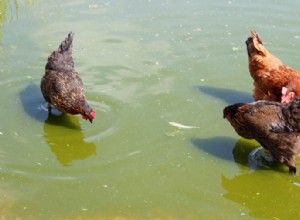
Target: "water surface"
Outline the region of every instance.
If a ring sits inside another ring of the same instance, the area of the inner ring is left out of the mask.
[[[268,48],[289,66],[300,70],[299,58],[300,36],[298,25],[300,3],[292,0],[288,5],[283,0],[245,1],[134,1],[130,0],[122,1],[79,0],[71,1],[6,0],[0,2],[0,100],[1,104],[0,143],[0,216],[5,219],[230,219],[289,219],[300,217],[300,177],[288,175],[286,167],[276,164],[266,167],[249,163],[248,156],[251,151],[259,146],[256,142],[241,139],[222,117],[222,109],[230,103],[251,101],[252,81],[248,72],[245,42],[251,29],[257,29]],[[75,32],[73,54],[75,66],[83,81],[87,98],[98,115],[92,125],[78,116],[63,114],[56,111],[52,115],[48,115],[45,101],[40,92],[39,85],[48,56],[70,32]],[[180,129],[169,124],[169,121],[197,127],[190,129]]]

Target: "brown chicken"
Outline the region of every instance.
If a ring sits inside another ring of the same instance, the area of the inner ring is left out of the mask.
[[[249,70],[254,82],[253,98],[256,100],[264,100],[275,101],[279,102],[286,103],[290,102],[295,96],[300,96],[300,73],[290,68],[285,66],[280,60],[273,55],[264,47],[261,39],[256,31],[251,31],[251,35],[246,41],[248,56],[249,66]]]
[[[92,123],[95,117],[95,111],[93,111],[87,102],[84,94],[83,87],[83,83],[78,74],[74,68],[74,64],[72,56],[72,48],[73,34],[74,33],[70,32],[67,37],[60,45],[57,50],[53,51],[51,55],[48,57],[48,61],[45,68],[45,74],[41,81],[41,90],[43,95],[45,99],[48,103],[49,113],[51,110],[51,104],[57,109],[62,112],[73,114],[81,114],[83,119],[88,120]]]
[[[247,104],[239,103],[225,107],[223,111],[223,117],[227,119],[239,135],[247,139],[256,139],[263,147],[269,151],[273,159],[282,163],[288,166],[291,173],[296,173],[296,167],[295,156],[299,155],[300,151],[300,98],[295,98],[290,103],[286,104],[270,101],[259,101]]]

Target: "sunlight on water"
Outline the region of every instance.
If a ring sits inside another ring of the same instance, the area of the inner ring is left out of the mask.
[[[0,142],[0,217],[4,219],[242,219],[291,219],[300,215],[299,209],[300,183],[299,175],[290,176],[286,167],[268,160],[265,152],[257,150],[258,142],[241,139],[222,117],[222,110],[228,104],[251,101],[252,81],[248,72],[245,42],[250,30],[255,29],[260,33],[268,49],[293,68],[300,69],[298,50],[300,43],[297,19],[299,3],[293,2],[288,5],[283,0],[271,1],[184,1],[87,1],[79,0],[66,2],[29,0],[6,0],[0,2],[0,97],[1,107]],[[40,90],[40,80],[43,74],[47,58],[71,30],[74,34],[73,56],[76,68],[84,83],[86,97],[97,114],[92,125],[78,116],[63,114],[55,110],[50,115]]]

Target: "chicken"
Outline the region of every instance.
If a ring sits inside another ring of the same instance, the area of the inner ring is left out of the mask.
[[[295,96],[300,96],[300,73],[290,68],[285,66],[280,60],[273,55],[264,47],[261,39],[256,31],[251,31],[251,35],[246,41],[248,55],[249,67],[249,71],[254,81],[253,99],[258,100],[262,100],[275,101],[279,102],[286,103],[290,102]]]
[[[294,98],[290,103],[286,104],[270,101],[259,101],[246,104],[240,103],[225,107],[223,111],[223,117],[227,119],[239,135],[247,139],[256,139],[263,147],[269,151],[273,159],[282,163],[288,166],[291,173],[296,173],[296,167],[295,156],[299,155],[300,151],[300,98]]]
[[[57,50],[53,51],[51,55],[48,57],[48,61],[45,68],[45,74],[42,78],[40,87],[43,95],[45,99],[48,103],[49,112],[51,112],[51,104],[57,109],[62,112],[73,114],[81,114],[83,119],[88,120],[92,123],[95,117],[95,112],[89,105],[86,100],[83,89],[83,83],[81,79],[76,71],[74,67],[74,62],[72,56],[72,48],[73,34],[74,33],[70,32],[67,37],[60,45]]]

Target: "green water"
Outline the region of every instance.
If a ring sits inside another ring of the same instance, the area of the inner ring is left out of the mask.
[[[259,145],[255,142],[240,139],[231,126],[222,117],[223,107],[234,102],[251,101],[252,81],[248,72],[245,42],[251,29],[256,29],[260,34],[267,48],[283,60],[287,65],[300,70],[299,58],[300,36],[299,27],[299,2],[278,0],[250,1],[221,1],[217,0],[197,1],[160,1],[156,0],[140,1],[127,0],[123,1],[78,0],[74,1],[2,0],[0,4],[0,101],[1,105],[0,130],[0,218],[5,219],[298,219],[300,215],[300,176],[290,176],[286,167],[276,164],[266,168],[249,162],[248,154]],[[97,113],[95,121],[91,124],[77,116],[65,115],[58,112],[48,116],[45,102],[38,87],[48,57],[71,30],[75,33],[73,54],[75,66],[83,81],[87,98]],[[169,121],[197,127],[190,129],[180,129],[169,124]]]

